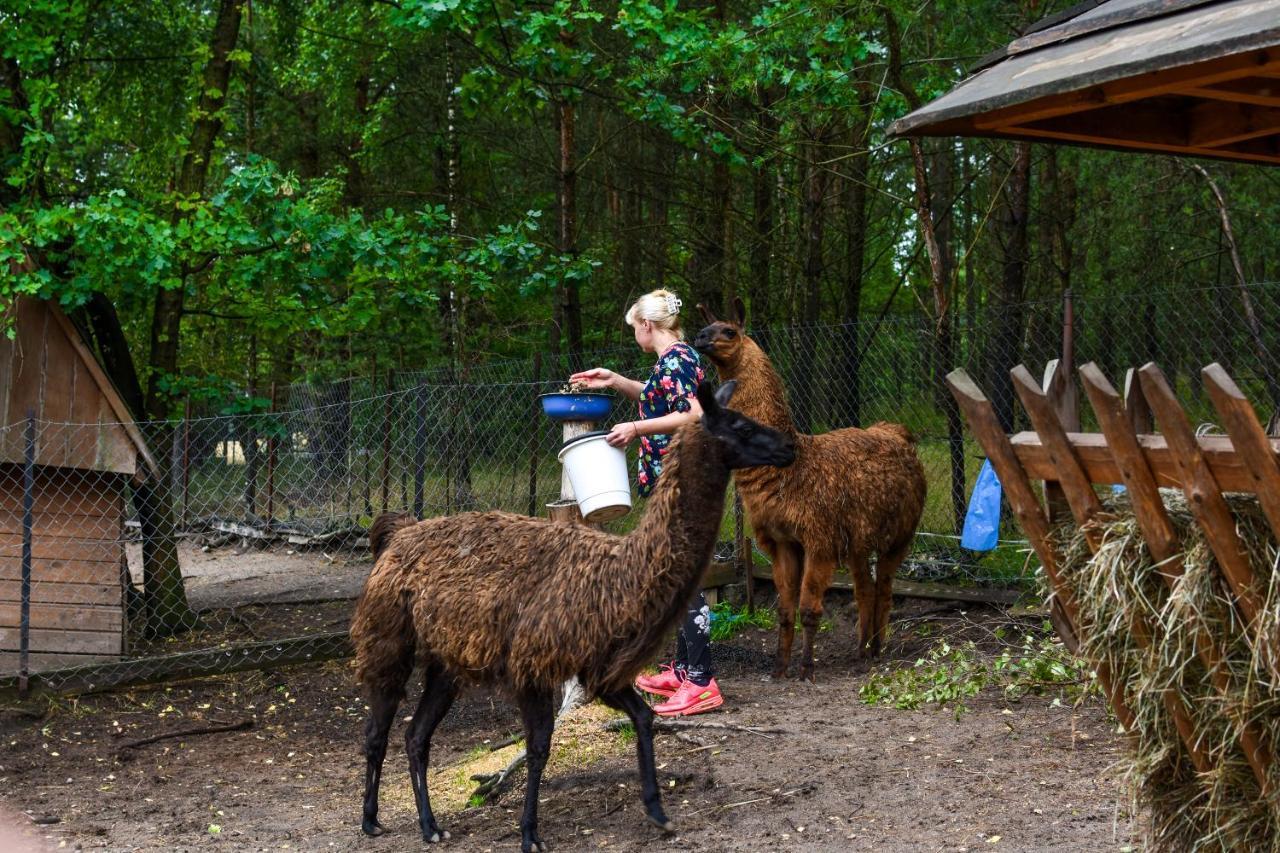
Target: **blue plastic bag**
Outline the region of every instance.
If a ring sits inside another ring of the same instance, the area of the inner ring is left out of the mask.
[[[1001,485],[989,460],[984,462],[977,479],[970,500],[962,532],[961,546],[972,551],[989,551],[995,548],[998,541],[1001,499],[1002,494]]]

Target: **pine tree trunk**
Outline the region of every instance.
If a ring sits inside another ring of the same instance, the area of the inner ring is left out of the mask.
[[[1003,249],[1000,276],[992,293],[992,332],[989,344],[986,387],[990,390],[992,403],[1003,429],[1012,433],[1014,426],[1014,395],[1010,371],[1019,362],[1024,320],[1022,304],[1025,298],[1028,257],[1028,220],[1030,185],[1030,143],[1014,143],[1012,170],[1006,183],[996,227]]]

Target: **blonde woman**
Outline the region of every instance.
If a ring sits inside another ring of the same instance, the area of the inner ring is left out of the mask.
[[[632,327],[637,345],[644,351],[658,354],[656,361],[645,382],[625,377],[604,368],[595,368],[571,375],[570,380],[594,389],[611,388],[638,402],[639,419],[616,424],[606,439],[611,445],[622,448],[639,439],[638,490],[641,496],[649,496],[657,482],[672,432],[682,424],[696,422],[702,414],[695,392],[705,375],[697,352],[684,341],[679,315],[682,300],[667,290],[657,290],[640,297],[626,312],[625,321]],[[692,715],[721,706],[724,701],[712,673],[710,649],[710,613],[700,589],[688,609],[687,617],[678,635],[677,659],[653,676],[639,676],[635,685],[643,691],[670,698],[653,709],[662,716]]]

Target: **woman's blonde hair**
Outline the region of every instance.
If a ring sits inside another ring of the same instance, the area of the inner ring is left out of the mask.
[[[675,294],[664,289],[658,289],[642,296],[625,313],[625,322],[633,327],[641,320],[648,320],[657,327],[671,331],[678,337],[683,337],[679,314],[682,302]]]

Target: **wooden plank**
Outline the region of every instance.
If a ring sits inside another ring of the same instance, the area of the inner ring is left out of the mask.
[[[1080,369],[1081,378],[1100,425],[1116,459],[1135,514],[1149,551],[1159,567],[1159,574],[1172,592],[1184,572],[1179,540],[1165,510],[1155,479],[1138,444],[1134,422],[1143,420],[1125,411],[1119,396],[1096,364],[1088,363]],[[1270,769],[1274,758],[1254,721],[1238,720],[1242,750],[1262,791],[1270,791]],[[1231,692],[1229,669],[1223,664],[1224,654],[1205,626],[1201,624],[1194,626],[1194,641],[1198,656],[1220,694],[1227,695]]]
[[[1059,359],[1052,359],[1047,363],[1044,373],[1042,385],[1043,391],[1050,399],[1055,406],[1066,405],[1065,395],[1066,372]],[[1045,479],[1043,485],[1046,509],[1051,522],[1057,523],[1066,519],[1070,513],[1070,508],[1062,486],[1056,479]]]
[[[112,605],[119,606],[123,600],[123,587],[118,575],[114,583],[85,583],[40,581],[33,584],[33,599],[47,604],[62,604],[82,606],[103,605]],[[20,600],[20,580],[0,580],[0,602],[16,602]]]
[[[32,652],[71,654],[119,654],[122,649],[123,638],[120,632],[71,631],[48,629],[31,629],[30,634],[30,648]],[[0,650],[13,651],[19,648],[19,631],[17,627],[0,626]]]
[[[973,126],[980,130],[996,130],[1112,105],[1129,104],[1136,101],[1161,95],[1175,93],[1183,89],[1209,86],[1257,75],[1267,69],[1280,67],[1280,50],[1251,51],[1172,69],[1161,69],[1058,95],[1054,95],[992,111],[974,118]]]
[[[1252,491],[1254,481],[1227,436],[1201,436],[1194,440],[1215,481],[1224,491]],[[1106,438],[1098,433],[1069,433],[1068,437],[1090,480],[1095,483],[1120,483],[1119,470],[1107,447]],[[1165,435],[1139,435],[1139,444],[1161,487],[1176,488],[1182,486],[1179,472]],[[1047,452],[1035,432],[1021,432],[1009,438],[1021,465],[1032,479],[1051,479],[1056,476]],[[1273,453],[1280,454],[1280,439],[1270,439]]]
[[[1280,87],[1274,80],[1259,76],[1224,82],[1210,86],[1192,86],[1179,90],[1178,94],[1205,99],[1210,99],[1268,107],[1280,107]]]
[[[1053,403],[1022,364],[1010,371],[1014,388],[1047,448],[1060,475],[1061,487],[1077,525],[1081,528],[1091,552],[1096,553],[1102,544],[1101,535],[1095,523],[1103,512],[1103,507],[1075,456],[1058,413]],[[1197,770],[1203,773],[1212,769],[1212,762],[1200,745],[1190,713],[1179,695],[1167,690],[1163,695],[1163,701]],[[1134,613],[1128,626],[1140,648],[1149,649],[1153,643],[1153,629],[1146,619]]]
[[[88,515],[44,512],[33,515],[33,537],[52,537],[119,541],[125,532],[119,516]],[[20,536],[22,532],[22,513],[0,511],[0,536]]]
[[[1142,140],[1128,139],[1101,135],[1101,127],[1093,133],[1085,132],[1067,127],[1059,128],[1037,125],[1003,127],[1001,135],[1016,138],[1031,138],[1073,143],[1103,148],[1197,156],[1253,163],[1275,164],[1280,161],[1275,144],[1259,145],[1252,140],[1240,143],[1235,147],[1193,148],[1177,143],[1169,143],[1151,139]]]
[[[49,629],[70,631],[120,632],[123,627],[123,615],[120,607],[105,607],[71,606],[63,604],[47,604],[33,598],[30,610],[30,624],[33,629]],[[20,624],[20,605],[0,603],[0,627],[16,629]]]
[[[735,563],[726,561],[713,561],[704,575],[701,584],[702,590],[716,588],[737,582],[742,576]]]
[[[123,550],[123,543],[118,540],[88,539],[43,536],[32,538],[32,556],[36,559],[67,562],[113,562],[118,563]],[[20,557],[23,545],[22,535],[0,534],[0,560]]]
[[[1253,491],[1256,495],[1275,536],[1280,542],[1280,464],[1271,449],[1271,443],[1252,406],[1238,387],[1220,364],[1214,363],[1202,369],[1202,376],[1207,390],[1237,451],[1243,459],[1245,471],[1253,478]]]
[[[119,661],[119,654],[94,654],[30,653],[28,661],[28,668],[31,674]],[[20,666],[18,653],[0,651],[0,673],[16,673]],[[10,693],[10,698],[17,698],[16,686]]]
[[[1192,107],[1188,132],[1188,144],[1194,148],[1215,148],[1243,141],[1280,133],[1280,109],[1243,104],[1208,101]]]
[[[47,583],[56,582],[101,584],[118,583],[120,576],[120,560],[106,561],[74,561],[35,559],[31,562],[33,583]],[[21,576],[20,556],[2,556],[0,560],[0,580],[18,580]]]
[[[126,481],[118,474],[89,471],[68,471],[64,469],[39,468],[36,473],[34,513],[51,513],[97,515],[119,515],[122,511]],[[3,463],[0,467],[0,512],[22,513],[21,465]]]
[[[1070,588],[1061,576],[1058,567],[1058,556],[1053,544],[1047,519],[1035,496],[1027,476],[999,422],[989,401],[963,370],[956,370],[947,375],[946,381],[977,439],[988,455],[1012,507],[1041,562],[1061,611],[1059,632],[1068,644],[1078,647],[1075,630],[1078,623],[1078,613]],[[1133,731],[1135,718],[1106,664],[1099,662],[1095,669],[1117,717],[1126,730]]]

